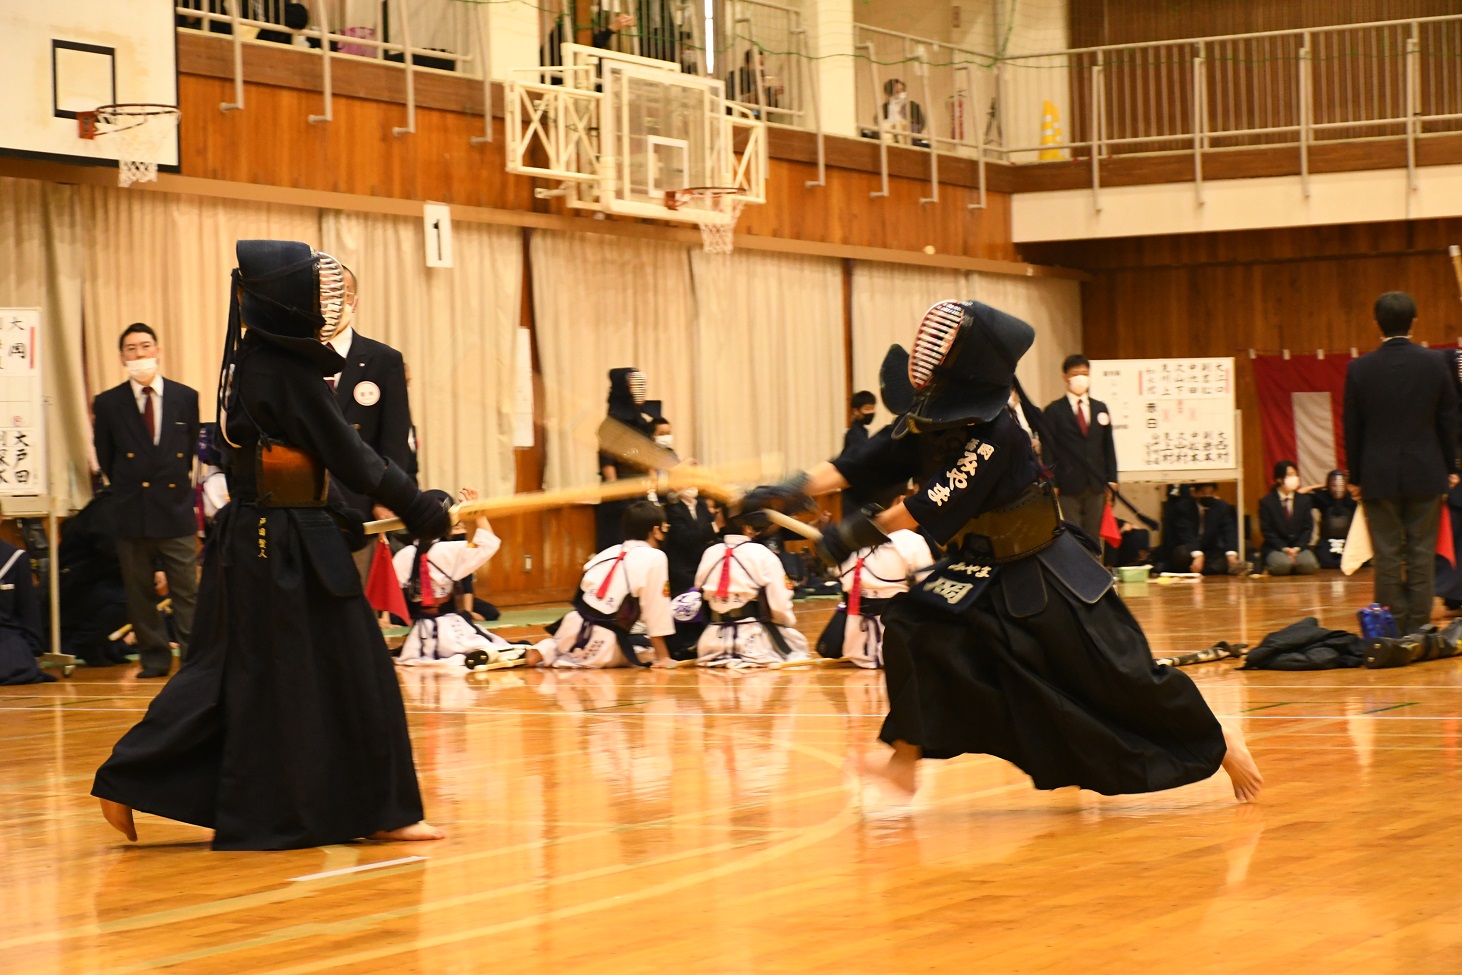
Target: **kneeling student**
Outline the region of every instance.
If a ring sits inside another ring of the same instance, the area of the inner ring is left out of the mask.
[[[485,633],[456,611],[453,601],[459,581],[470,578],[492,558],[500,548],[501,540],[492,531],[487,518],[477,517],[473,535],[467,540],[440,540],[420,548],[415,544],[406,545],[393,556],[393,565],[398,581],[404,590],[413,623],[396,660],[403,664],[443,662],[463,663],[467,654],[479,650],[486,651],[493,660],[499,659],[501,651],[510,645],[499,637]],[[463,489],[460,500],[469,501],[479,497],[475,490]],[[446,505],[451,499],[443,492],[430,492]]]
[[[765,517],[753,511],[729,521],[723,540],[707,549],[696,572],[696,584],[701,590],[709,621],[696,646],[699,666],[744,668],[765,666],[781,661],[806,659],[810,657],[807,638],[796,629],[792,602],[792,586],[778,556],[757,539],[767,531]]]
[[[934,561],[927,541],[916,531],[901,529],[890,533],[887,542],[854,553],[837,568],[845,597],[818,640],[817,651],[821,656],[831,658],[846,657],[859,667],[882,668],[883,629],[881,618],[884,609],[894,596],[908,591],[911,584],[922,580]]]
[[[560,668],[605,668],[648,665],[640,660],[629,630],[637,623],[643,623],[653,651],[653,667],[669,666],[670,658],[665,638],[675,632],[671,612],[667,557],[659,548],[667,530],[664,511],[654,502],[643,500],[632,503],[625,511],[620,524],[626,541],[598,553],[587,562],[571,612],[565,615],[553,637],[538,643],[527,655],[528,664]]]

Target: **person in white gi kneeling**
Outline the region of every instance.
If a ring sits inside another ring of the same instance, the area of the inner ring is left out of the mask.
[[[645,499],[631,504],[620,519],[625,541],[599,552],[586,563],[572,611],[566,615],[551,638],[540,641],[525,658],[530,665],[558,668],[598,669],[631,666],[668,667],[672,661],[664,638],[674,633],[667,556],[658,549],[668,529],[662,507]],[[641,623],[651,645],[641,648],[630,632]]]
[[[710,546],[702,556],[695,578],[703,597],[708,623],[697,644],[698,666],[739,668],[760,667],[783,661],[810,659],[807,637],[795,628],[795,615],[792,608],[792,586],[778,556],[757,540],[766,530],[765,517],[754,511],[731,519],[721,542]]]

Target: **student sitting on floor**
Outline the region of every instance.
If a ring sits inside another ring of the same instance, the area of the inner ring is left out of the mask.
[[[648,665],[638,656],[637,639],[629,633],[636,623],[643,623],[653,654],[652,667],[667,667],[671,660],[665,638],[676,631],[671,615],[668,559],[659,548],[668,530],[662,507],[645,499],[628,505],[619,524],[625,540],[598,553],[587,562],[572,609],[559,624],[554,636],[537,644],[527,655],[528,664],[560,668],[604,668]]]
[[[485,517],[477,517],[473,537],[465,540],[438,540],[419,552],[417,544],[410,544],[397,551],[392,560],[397,579],[403,587],[413,622],[397,659],[402,664],[441,662],[463,664],[467,654],[479,650],[487,652],[491,661],[497,661],[511,644],[493,634],[484,633],[457,610],[453,602],[459,580],[470,578],[496,554],[501,544]],[[477,499],[478,493],[465,488],[460,495],[463,501]],[[444,492],[427,492],[449,501]]]
[[[839,580],[846,595],[818,640],[817,651],[821,656],[831,658],[846,657],[859,667],[878,668],[882,666],[883,629],[880,616],[893,596],[908,591],[910,584],[923,578],[934,561],[927,541],[918,532],[899,529],[889,534],[888,541],[876,547],[863,549],[853,554],[837,568]]]
[[[40,612],[33,585],[31,565],[27,551],[0,540],[0,685],[13,685],[52,682],[57,678],[40,670],[37,658],[43,651]]]
[[[699,666],[744,668],[766,666],[779,661],[809,659],[808,639],[795,628],[795,616],[792,607],[792,586],[778,556],[757,540],[767,529],[765,516],[753,511],[730,520],[722,541],[706,550],[695,575],[697,586],[701,589],[709,621],[696,646]]]
[[[1310,575],[1318,571],[1320,565],[1310,543],[1315,531],[1313,507],[1309,494],[1299,492],[1300,480],[1297,467],[1292,461],[1281,460],[1274,467],[1274,488],[1258,502],[1262,539],[1262,564],[1271,576]]]
[[[1241,575],[1247,572],[1247,565],[1240,560],[1237,550],[1237,521],[1233,507],[1217,496],[1218,485],[1212,482],[1192,485],[1191,498],[1172,497],[1167,504],[1173,507],[1168,518],[1171,528],[1169,566],[1172,571],[1199,573],[1206,575]]]

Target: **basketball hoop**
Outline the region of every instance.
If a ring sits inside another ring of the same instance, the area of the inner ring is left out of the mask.
[[[177,127],[181,111],[175,106],[146,103],[120,103],[97,107],[94,111],[78,113],[79,137],[90,140],[103,135],[117,135],[119,172],[118,181],[120,187],[157,180],[157,165]]]
[[[683,189],[667,191],[665,195],[665,207],[673,212],[686,208],[693,209],[705,215],[697,221],[702,235],[704,252],[710,254],[728,254],[733,252],[735,229],[745,202],[738,187],[691,187]]]

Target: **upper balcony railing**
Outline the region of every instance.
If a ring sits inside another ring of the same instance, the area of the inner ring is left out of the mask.
[[[1103,156],[1193,152],[1200,179],[1202,151],[1273,146],[1297,147],[1302,174],[1308,175],[1308,149],[1317,144],[1385,139],[1406,141],[1409,166],[1414,166],[1417,140],[1462,130],[1462,15],[1440,17],[1080,49],[1003,58],[999,64],[1001,100],[1010,161],[1027,162],[1073,155],[1095,159]],[[1070,127],[1058,153],[1040,139],[1039,108],[1048,99],[1068,106]]]

